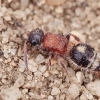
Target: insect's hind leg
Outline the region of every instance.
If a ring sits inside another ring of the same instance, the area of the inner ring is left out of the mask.
[[[67,65],[63,62],[65,62],[63,58],[59,57],[58,58],[58,63],[61,67],[67,74],[68,76]]]

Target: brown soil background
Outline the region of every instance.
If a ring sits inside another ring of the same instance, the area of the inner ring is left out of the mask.
[[[68,76],[66,73],[58,64],[51,66],[53,70],[49,70],[47,64],[46,65],[47,60],[44,56],[35,51],[31,48],[29,48],[28,53],[28,60],[29,68],[28,72],[25,71],[25,67],[23,59],[23,45],[24,41],[27,37],[28,32],[32,31],[33,29],[38,27],[39,28],[43,29],[45,32],[48,31],[58,34],[58,33],[62,33],[66,35],[71,32],[77,36],[84,42],[92,46],[98,53],[98,57],[100,54],[100,1],[98,0],[66,0],[63,4],[55,6],[45,4],[45,0],[25,0],[24,2],[20,2],[20,0],[2,0],[1,4],[0,13],[0,68],[0,100],[100,100],[100,80],[97,78],[93,79],[92,74],[88,75],[87,75],[91,81],[87,82],[83,80],[85,80],[83,72],[79,71],[77,72],[73,70],[74,69],[70,67],[66,60],[66,65],[68,68]],[[18,24],[22,24],[23,26],[22,28],[18,26]]]

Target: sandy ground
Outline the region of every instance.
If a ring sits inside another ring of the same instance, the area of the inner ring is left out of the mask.
[[[39,28],[43,29],[44,32],[49,31],[57,34],[62,32],[65,36],[66,35],[71,32],[72,32],[76,35],[84,42],[91,45],[98,53],[98,57],[100,54],[100,1],[98,0],[66,0],[66,2],[61,5],[57,6],[48,6],[45,2],[44,0],[35,0],[31,1],[27,0],[20,2],[20,0],[2,0],[1,4],[0,15],[0,70],[0,100],[100,100],[100,80],[96,76],[94,80],[92,74],[87,75],[87,76],[90,80],[91,81],[87,81],[82,71],[76,71],[69,65],[67,61],[66,60],[66,64],[68,71],[68,76],[66,73],[57,63],[50,67],[52,67],[52,71],[48,69],[48,64],[46,63],[48,59],[38,52],[33,50],[32,48],[29,48],[28,53],[28,62],[29,68],[28,72],[25,71],[25,67],[23,59],[23,44],[26,38],[27,38],[27,34],[35,28]],[[20,24],[24,25],[21,29]]]

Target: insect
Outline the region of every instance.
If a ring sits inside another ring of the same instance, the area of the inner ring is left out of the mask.
[[[50,53],[50,56],[57,56],[58,58],[62,58],[69,61],[73,66],[92,71],[100,71],[100,63],[98,59],[96,51],[89,45],[84,43],[76,36],[72,34],[71,33],[65,36],[61,34],[54,34],[49,32],[45,34],[44,33],[41,29],[37,28],[30,32],[30,35],[29,33],[28,38],[26,42],[25,40],[24,49],[24,58],[26,67],[28,68],[27,59],[27,45],[29,44],[35,47],[37,47],[43,51],[45,52],[46,51],[49,56]],[[60,64],[64,67],[65,67],[62,60],[61,62],[60,60]]]

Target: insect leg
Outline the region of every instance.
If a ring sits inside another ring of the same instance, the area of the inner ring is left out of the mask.
[[[50,52],[48,60],[48,64],[49,68],[47,69],[52,70],[52,65],[58,62],[55,62],[57,61],[51,58],[55,58],[54,57]]]
[[[26,68],[26,70],[28,70],[28,66],[27,57],[27,41],[25,41],[24,46],[24,60]]]
[[[66,72],[68,76],[67,67],[65,63],[64,64],[64,59],[59,57],[58,59],[58,63],[65,72],[66,70]]]
[[[70,33],[65,37],[69,40],[71,36],[75,38],[74,39],[77,41],[80,41],[80,39],[76,36]]]
[[[24,26],[18,21],[16,19],[12,17],[12,22],[13,20],[14,24],[21,28]]]

